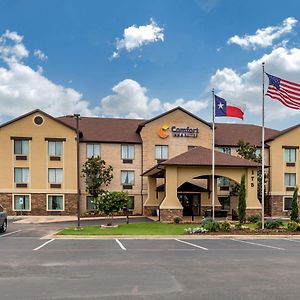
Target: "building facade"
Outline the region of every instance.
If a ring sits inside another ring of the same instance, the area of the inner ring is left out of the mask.
[[[158,210],[163,219],[170,219],[175,215],[203,215],[210,210],[213,202],[217,211],[231,211],[237,207],[237,198],[230,193],[235,183],[239,183],[242,175],[246,175],[248,192],[247,199],[248,214],[260,212],[260,204],[257,198],[257,171],[261,165],[237,157],[238,141],[242,140],[256,146],[259,153],[261,146],[261,127],[253,125],[215,123],[216,168],[215,189],[215,199],[212,199],[211,156],[212,150],[212,125],[182,108],[178,107],[148,120],[81,117],[79,121],[80,137],[80,169],[88,157],[99,156],[113,167],[113,179],[107,190],[126,191],[131,197],[130,208],[134,214],[155,214]],[[55,118],[39,110],[35,110],[0,126],[0,201],[6,208],[9,214],[48,215],[54,214],[67,215],[76,214],[77,177],[76,152],[76,128],[74,119],[67,117]],[[266,128],[266,146],[265,151],[266,163],[269,167],[267,187],[266,213],[273,215],[288,215],[290,207],[290,199],[298,180],[299,169],[298,156],[300,141],[296,142],[300,127],[296,126],[282,132]],[[93,198],[85,192],[84,178],[80,178],[81,201],[80,205],[81,213],[93,209]]]

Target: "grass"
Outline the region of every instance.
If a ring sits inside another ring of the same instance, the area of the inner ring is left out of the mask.
[[[168,224],[157,222],[138,222],[140,223],[121,224],[116,228],[102,228],[99,226],[86,226],[81,229],[83,230],[75,230],[75,228],[67,228],[62,230],[57,233],[60,235],[181,235],[185,233],[184,230],[186,228],[195,227],[199,227],[199,224]]]

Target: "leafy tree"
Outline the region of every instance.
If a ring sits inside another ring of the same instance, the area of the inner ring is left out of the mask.
[[[96,199],[95,198],[94,204],[97,210],[104,213],[107,217],[107,225],[112,225],[113,218],[114,214],[120,211],[126,210],[128,206],[129,199],[130,199],[127,193],[121,192],[112,192],[108,191],[103,193]]]
[[[241,224],[245,223],[246,217],[246,192],[245,179],[245,175],[243,175],[241,179],[241,181],[239,193],[238,211],[238,217],[239,221]]]
[[[110,165],[106,166],[106,162],[98,156],[96,157],[92,157],[87,159],[87,161],[83,164],[82,175],[85,179],[86,187],[86,192],[93,196],[94,200],[105,191],[101,187],[104,185],[108,186],[110,183],[113,177],[112,173],[113,169]]]
[[[238,143],[238,147],[237,152],[240,157],[259,163],[262,163],[262,158],[261,154],[257,154],[256,151],[256,146],[252,145],[248,142],[245,142],[241,140]],[[261,194],[262,188],[262,170],[258,168],[257,175],[257,195],[260,202],[262,198]],[[266,185],[267,174],[266,172],[265,175],[265,183]]]
[[[298,187],[296,187],[296,189],[294,191],[292,199],[291,208],[290,220],[293,221],[297,222],[298,220],[299,215],[298,208]]]

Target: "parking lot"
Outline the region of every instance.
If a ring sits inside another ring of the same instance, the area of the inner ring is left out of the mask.
[[[300,290],[299,279],[300,272],[298,265],[300,254],[300,239],[187,239],[183,237],[178,239],[144,240],[127,239],[87,240],[77,239],[71,240],[49,239],[39,239],[43,236],[33,236],[31,228],[12,224],[8,232],[0,236],[0,299],[100,299],[298,299]],[[34,225],[37,231],[44,234],[51,230],[45,225]],[[56,226],[51,224],[52,230]]]

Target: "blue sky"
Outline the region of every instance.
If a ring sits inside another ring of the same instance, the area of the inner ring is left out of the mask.
[[[206,121],[211,121],[211,87],[215,88],[218,94],[246,108],[244,123],[261,124],[261,62],[266,61],[266,70],[272,74],[300,83],[299,1],[286,1],[284,6],[281,1],[199,0],[112,0],[108,1],[74,0],[18,0],[10,1],[0,0],[0,105],[0,120],[4,121],[34,109],[39,108],[55,116],[78,112],[84,115],[149,118],[180,104]],[[266,97],[266,125],[278,129],[298,124],[300,111],[291,110]],[[220,122],[239,122],[234,119],[218,118]]]

